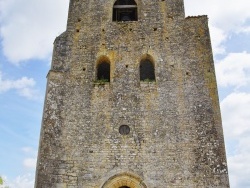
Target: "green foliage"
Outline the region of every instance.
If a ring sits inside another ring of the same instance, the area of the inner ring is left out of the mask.
[[[4,184],[4,180],[0,175],[0,187],[3,188],[11,188],[9,186],[5,186]]]
[[[0,185],[3,185],[3,180],[1,176],[0,177]]]
[[[97,84],[104,85],[104,84],[109,82],[109,80],[107,79],[102,79],[104,78],[100,79],[99,79],[94,82]]]
[[[150,79],[148,78],[141,81],[146,82],[155,82],[155,80],[154,79]]]

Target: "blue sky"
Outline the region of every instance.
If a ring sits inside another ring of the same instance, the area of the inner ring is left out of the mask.
[[[67,13],[69,0],[0,0],[0,175],[4,177],[6,186],[8,185],[12,188],[32,188],[34,184],[35,169],[41,122],[44,97],[46,86],[46,76],[50,66],[54,38],[64,31],[66,27]],[[186,16],[193,15],[208,15],[218,84],[226,145],[231,188],[250,188],[250,81],[250,0],[185,0]]]

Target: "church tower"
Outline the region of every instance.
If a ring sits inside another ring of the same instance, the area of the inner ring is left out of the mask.
[[[47,88],[43,116],[36,176],[36,188],[193,188],[229,188],[226,158],[214,66],[208,26],[207,16],[189,17],[185,18],[183,0],[70,0],[67,28],[55,41],[51,69],[48,74]]]

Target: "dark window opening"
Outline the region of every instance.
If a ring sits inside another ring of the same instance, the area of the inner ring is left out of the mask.
[[[117,0],[114,5],[113,10],[113,21],[136,21],[138,20],[137,15],[137,5],[135,1],[133,0]]]
[[[140,80],[143,81],[155,81],[155,73],[154,66],[152,62],[150,60],[146,59],[146,60],[141,61],[140,66]]]
[[[100,80],[106,82],[110,82],[110,64],[107,62],[102,62],[98,64],[97,71],[97,80]]]

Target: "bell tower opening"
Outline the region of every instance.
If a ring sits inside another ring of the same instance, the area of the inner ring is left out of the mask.
[[[113,10],[113,21],[124,21],[122,22],[129,21],[136,21],[138,20],[137,15],[137,5],[135,1],[133,0],[117,0],[114,5]]]

